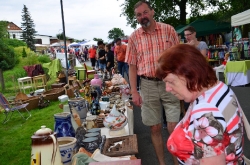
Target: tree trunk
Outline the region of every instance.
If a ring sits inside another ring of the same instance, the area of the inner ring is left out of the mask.
[[[0,82],[2,89],[3,92],[5,89],[5,85],[4,81],[3,72],[1,68],[0,71]]]
[[[187,1],[186,0],[182,0],[179,4],[180,12],[180,22],[182,25],[186,25],[187,24],[186,19],[186,13],[187,15],[186,10],[186,5]]]

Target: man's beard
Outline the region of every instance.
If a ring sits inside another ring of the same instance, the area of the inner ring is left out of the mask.
[[[148,27],[150,24],[150,22],[148,18],[143,18],[140,23],[143,27]]]

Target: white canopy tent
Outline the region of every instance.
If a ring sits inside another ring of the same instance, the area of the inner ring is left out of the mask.
[[[232,16],[231,19],[231,26],[233,26],[233,27],[242,25],[249,24],[250,22],[250,9],[249,9],[245,11]]]
[[[91,40],[83,44],[80,45],[86,46],[89,45],[87,46],[92,46],[93,45],[97,46],[97,41],[95,41]]]

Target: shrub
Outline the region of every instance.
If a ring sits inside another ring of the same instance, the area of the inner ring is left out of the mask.
[[[4,38],[4,41],[6,45],[14,47],[25,46],[26,46],[28,45],[24,42],[20,40],[16,39],[14,39]]]
[[[23,48],[22,57],[27,57],[27,52],[26,54],[25,48]]]
[[[22,66],[27,66],[41,63],[38,61],[38,55],[36,55],[36,53],[32,51],[28,54],[27,53],[27,57],[22,59],[22,61],[20,62]]]
[[[27,55],[30,54],[31,50],[26,46],[18,46],[20,47],[16,47],[15,46],[14,51],[17,57],[22,57],[23,49],[24,49]]]
[[[51,62],[51,60],[49,56],[47,55],[39,55],[38,57],[38,61],[41,63],[46,63]]]

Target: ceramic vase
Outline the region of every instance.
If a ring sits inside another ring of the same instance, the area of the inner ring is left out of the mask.
[[[84,121],[85,118],[86,120],[88,109],[86,102],[84,98],[73,98],[69,100],[68,101],[69,107],[70,109],[74,108],[76,110],[80,117],[81,123]]]
[[[60,113],[54,114],[55,123],[54,126],[54,131],[57,132],[57,137],[67,137],[65,136],[71,137],[75,137],[75,131],[71,122],[71,113],[69,112],[62,112],[64,113]]]
[[[90,83],[92,87],[93,86],[99,86],[101,89],[102,85],[102,80],[100,79],[98,74],[94,74],[94,79],[92,79]]]

